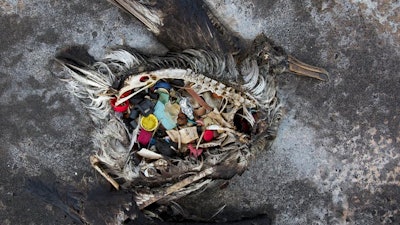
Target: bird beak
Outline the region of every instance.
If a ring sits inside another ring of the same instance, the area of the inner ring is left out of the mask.
[[[149,88],[155,84],[159,79],[154,75],[144,73],[137,75],[133,75],[126,80],[124,87],[121,88],[117,96],[117,100],[115,104],[117,106],[128,100],[137,94],[144,90]],[[135,88],[140,88],[140,89],[129,95],[122,98],[121,97],[123,94]]]
[[[312,66],[302,62],[298,60],[292,56],[289,55],[288,58],[289,68],[289,72],[296,74],[296,75],[305,76],[325,81],[329,80],[329,73],[324,69]]]

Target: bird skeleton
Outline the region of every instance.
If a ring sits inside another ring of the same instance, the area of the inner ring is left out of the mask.
[[[251,140],[264,139],[269,141],[275,138],[282,113],[278,97],[275,76],[286,71],[322,80],[329,74],[323,69],[314,67],[301,62],[276,50],[273,43],[262,34],[253,41],[252,51],[239,61],[231,53],[221,55],[221,52],[202,49],[187,49],[162,56],[146,56],[133,51],[117,50],[109,52],[102,60],[90,65],[74,64],[69,56],[58,55],[58,60],[69,72],[72,78],[68,80],[70,91],[86,102],[86,106],[98,128],[93,136],[95,150],[90,159],[93,168],[117,189],[125,189],[134,192],[136,203],[141,210],[156,202],[163,203],[177,199],[204,188],[215,180],[232,178],[235,174],[240,174],[246,169],[251,155],[256,154],[251,147]],[[139,133],[139,127],[130,132],[126,126],[120,113],[115,113],[110,105],[110,99],[116,99],[115,106],[123,104],[140,93],[149,89],[161,80],[165,81],[184,80],[184,87],[173,88],[192,97],[206,110],[205,115],[201,116],[204,120],[208,119],[210,124],[202,124],[205,129],[218,133],[218,137],[210,142],[202,142],[203,134],[193,142],[194,149],[207,148],[197,159],[185,153],[187,146],[179,141],[178,149],[168,149],[181,155],[177,156],[164,156],[159,149],[138,145],[137,137]],[[156,34],[160,34],[163,23],[162,18],[157,16],[158,10],[148,9],[137,1],[117,0],[112,1],[138,18]],[[239,127],[235,120],[243,119],[250,125],[249,132]],[[222,98],[219,105],[210,101],[210,93]],[[123,81],[119,88],[113,86],[116,81]],[[211,25],[216,23],[213,16]]]
[[[79,97],[89,98],[92,102],[88,108],[92,113],[94,120],[104,127],[94,135],[94,143],[98,150],[90,157],[92,166],[108,181],[117,189],[132,189],[136,194],[136,204],[142,209],[155,202],[166,197],[173,199],[184,196],[183,193],[191,193],[203,187],[200,183],[208,180],[215,167],[224,165],[232,170],[229,174],[213,175],[214,179],[228,179],[235,174],[240,174],[247,166],[249,157],[251,153],[249,141],[253,135],[246,134],[236,128],[233,121],[234,116],[238,115],[246,120],[257,134],[264,132],[256,125],[266,123],[272,137],[276,134],[277,125],[281,115],[280,107],[277,97],[274,74],[260,72],[259,66],[255,60],[249,60],[245,62],[242,71],[233,70],[244,78],[239,85],[237,81],[225,82],[220,82],[217,75],[215,80],[212,74],[215,70],[215,65],[229,66],[229,62],[220,57],[209,57],[217,60],[199,68],[195,61],[200,56],[205,58],[213,54],[203,51],[191,50],[191,55],[180,56],[189,62],[189,68],[179,68],[157,69],[127,76],[121,88],[114,92],[111,87],[114,80],[122,77],[125,72],[141,66],[140,55],[122,50],[118,50],[109,53],[103,61],[94,64],[94,68],[81,68],[65,62],[62,64],[67,68],[71,75],[70,83],[72,87],[80,87],[71,90]],[[116,105],[125,102],[139,93],[150,88],[161,80],[169,81],[175,79],[183,80],[185,85],[182,90],[189,89],[200,96],[206,93],[214,93],[221,97],[225,103],[216,108],[212,107],[202,118],[211,118],[214,124],[207,125],[206,129],[221,133],[218,138],[208,143],[200,143],[201,138],[196,140],[195,147],[208,149],[202,156],[204,163],[199,164],[188,156],[182,157],[166,157],[158,152],[144,148],[133,150],[132,146],[136,144],[138,129],[129,132],[121,120],[108,105],[111,98],[117,98]],[[147,194],[149,187],[158,191],[151,198]],[[142,157],[140,165],[135,165],[132,157]],[[228,76],[232,72],[232,68],[228,69],[218,68]],[[256,121],[250,111],[255,112],[262,118]],[[153,62],[162,62],[163,58],[154,58]],[[182,192],[184,186],[186,191]],[[240,108],[242,113],[238,113]]]

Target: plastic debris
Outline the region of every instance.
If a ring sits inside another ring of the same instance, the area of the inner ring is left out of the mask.
[[[128,110],[129,106],[129,101],[125,101],[125,102],[117,106],[115,104],[117,100],[117,98],[114,98],[110,100],[110,103],[112,107],[114,110],[114,111],[123,113],[124,112]]]
[[[157,91],[157,92],[159,95],[158,101],[162,102],[160,103],[166,104],[169,100],[169,92],[162,88],[159,88]]]
[[[171,85],[169,83],[162,81],[158,81],[154,86],[154,90],[157,90],[159,88],[163,88],[169,91],[171,89]]]
[[[134,120],[134,119],[138,118],[139,114],[139,111],[136,109],[132,109],[134,110],[131,110],[129,117],[130,118]]]
[[[176,123],[171,117],[169,114],[165,113],[165,105],[159,101],[158,101],[154,109],[154,114],[164,127],[166,130],[170,130],[175,128],[176,127]]]
[[[173,85],[179,87],[184,87],[185,83],[184,84],[184,80],[178,79],[174,79],[169,81],[171,85]]]
[[[205,92],[202,96],[204,99],[208,104],[209,105],[213,108],[217,108],[221,103],[222,98],[214,96],[216,95],[209,92]]]
[[[175,142],[179,142],[185,144],[187,144],[199,138],[196,127],[187,127],[189,128],[184,128],[179,130],[179,131],[174,130],[170,130],[166,131],[168,135],[174,143]]]
[[[138,122],[137,124],[136,120],[133,120],[129,123],[130,125],[134,130],[138,125]]]
[[[175,143],[171,141],[167,141],[166,139],[160,139],[156,141],[155,145],[158,151],[163,155],[170,157],[175,156],[177,152],[173,149],[177,149],[178,147],[179,146]]]
[[[188,145],[190,155],[196,158],[197,158],[202,154],[203,150],[204,149],[192,147],[194,146],[191,144]]]
[[[114,110],[114,111],[118,113],[122,113],[126,112],[129,108],[129,102],[128,100],[118,105],[116,105],[116,103],[118,99],[117,98],[114,98],[110,99],[110,104]],[[132,92],[129,91],[120,96],[123,98],[127,96]]]
[[[143,129],[142,128],[139,132],[139,134],[137,138],[138,143],[143,146],[147,146],[149,143],[152,137],[152,132],[147,131]]]
[[[145,158],[150,159],[160,159],[164,157],[162,155],[149,150],[145,148],[142,148],[141,150],[137,152],[137,154]]]
[[[184,97],[182,97],[179,103],[180,106],[182,111],[189,119],[193,120],[194,118],[193,114],[193,110],[192,106],[191,106],[189,101],[188,98]]]
[[[146,92],[144,91],[142,91],[140,92],[131,98],[129,100],[130,103],[134,105],[136,105],[140,103],[145,97],[146,96]]]
[[[213,109],[213,108],[206,103],[194,90],[190,88],[186,88],[186,91],[193,97],[196,102],[198,102],[201,106],[210,111]]]
[[[242,132],[249,132],[252,128],[241,116],[240,111],[232,113],[232,106],[224,103],[225,99],[209,91],[199,94],[184,84],[184,80],[163,80],[158,82],[152,87],[132,91],[141,91],[122,104],[115,106],[116,98],[110,101],[117,116],[121,118],[131,134],[131,143],[129,148],[136,153],[131,156],[145,177],[152,177],[159,176],[160,172],[171,169],[167,161],[178,157],[186,160],[188,156],[198,159],[206,151],[211,154],[218,154],[222,151],[228,151],[232,148],[226,146],[237,141],[242,142],[246,140],[246,136]],[[130,94],[129,90],[126,95]]]
[[[181,109],[179,105],[180,104],[174,103],[173,104],[169,102],[165,104],[165,112],[170,115],[170,116],[174,121],[176,123],[179,113]]]
[[[153,108],[154,106],[152,102],[148,99],[145,98],[144,100],[139,103],[136,107],[140,112],[143,116],[147,116],[154,112]]]
[[[214,138],[214,131],[210,130],[205,130],[204,133],[203,137],[204,141],[209,142],[213,140]]]
[[[152,131],[156,129],[158,125],[158,119],[152,114],[148,114],[150,115],[141,118],[140,123],[142,128],[147,131]]]

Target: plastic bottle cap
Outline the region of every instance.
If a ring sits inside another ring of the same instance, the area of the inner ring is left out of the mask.
[[[151,114],[150,114],[146,117],[142,117],[140,121],[141,126],[144,130],[149,131],[154,131],[158,124],[158,120],[155,115]]]
[[[208,142],[212,140],[213,140],[214,136],[214,132],[211,130],[206,130],[204,131],[204,135],[203,137],[204,141]]]
[[[129,100],[128,100],[117,106],[115,106],[115,104],[117,100],[117,98],[112,98],[111,100],[110,98],[110,103],[112,107],[114,110],[114,111],[123,113],[124,112],[128,110],[130,103],[129,105]],[[130,93],[131,95],[131,91],[128,91],[124,93],[121,96],[121,98],[127,97]]]
[[[114,98],[110,100],[110,103],[114,110],[114,111],[123,113],[124,112],[128,110],[129,106],[129,101],[126,101],[121,104],[117,106],[115,104],[117,100],[118,99]]]

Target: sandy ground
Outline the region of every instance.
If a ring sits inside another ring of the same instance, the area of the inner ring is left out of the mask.
[[[326,83],[287,74],[279,77],[280,94],[286,113],[272,148],[255,157],[249,169],[241,177],[235,177],[225,189],[198,197],[201,206],[217,207],[226,204],[225,210],[247,216],[267,213],[276,225],[307,224],[400,224],[400,90],[400,1],[334,1],[232,0],[209,1],[210,5],[227,24],[245,37],[251,39],[260,32],[264,32],[290,53],[305,62],[326,68],[331,73],[331,79]],[[88,156],[92,147],[89,138],[93,126],[81,104],[67,92],[62,81],[57,78],[50,60],[58,49],[71,44],[84,44],[90,47],[90,53],[100,58],[109,47],[122,44],[152,52],[165,51],[139,22],[104,1],[2,0],[0,4],[0,143],[0,224],[68,224],[72,222],[60,210],[35,198],[25,191],[24,183],[28,178],[38,176],[45,180],[63,182],[78,186],[84,182],[95,182],[96,178],[88,163]]]

